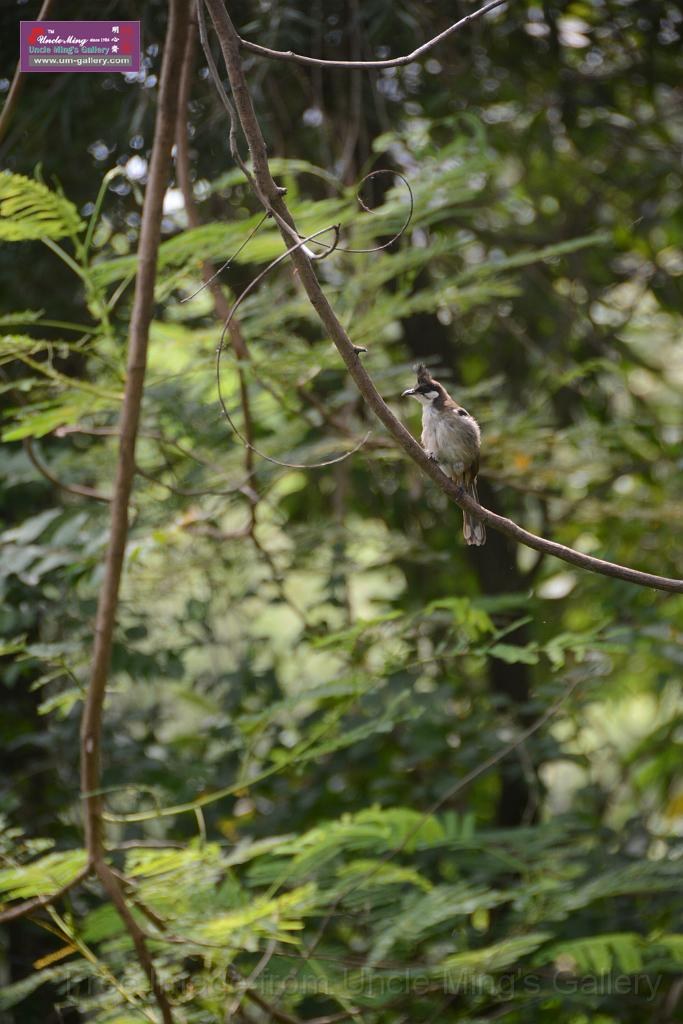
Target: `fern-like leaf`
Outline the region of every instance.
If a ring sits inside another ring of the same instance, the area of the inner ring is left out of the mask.
[[[578,973],[605,974],[616,968],[626,973],[636,973],[642,969],[644,942],[638,934],[625,932],[604,934],[555,943],[543,952],[543,960],[554,959],[563,969]]]
[[[68,200],[41,183],[22,175],[8,173],[0,175],[0,239],[8,242],[47,238],[52,239],[75,235],[83,229],[84,225],[75,206]]]

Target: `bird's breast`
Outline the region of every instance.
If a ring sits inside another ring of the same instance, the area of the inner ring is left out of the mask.
[[[426,406],[423,410],[422,427],[422,442],[425,449],[432,452],[446,466],[451,465],[456,472],[462,472],[462,467],[467,468],[477,459],[479,448],[479,430],[477,424],[471,417],[459,416],[450,409],[438,410]]]

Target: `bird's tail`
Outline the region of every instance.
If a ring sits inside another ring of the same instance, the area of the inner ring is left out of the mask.
[[[467,512],[463,510],[463,531],[465,540],[468,545],[477,546],[483,546],[486,540],[486,532],[484,523]],[[475,501],[479,502],[476,484],[476,478],[469,478],[465,477],[462,482],[465,493]]]

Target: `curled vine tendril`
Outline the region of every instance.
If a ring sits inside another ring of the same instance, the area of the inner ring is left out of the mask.
[[[323,468],[343,461],[360,450],[370,437],[371,431],[352,449],[337,457],[314,463],[291,463],[268,455],[256,448],[239,430],[229,412],[222,393],[221,372],[221,359],[225,346],[225,340],[229,326],[238,308],[246,297],[269,273],[297,249],[302,248],[311,256],[310,250],[306,248],[307,243],[313,241],[324,248],[325,252],[313,258],[322,259],[337,251],[349,254],[368,254],[381,251],[396,243],[408,229],[414,213],[414,195],[408,180],[399,172],[388,169],[377,169],[366,174],[359,183],[357,191],[357,200],[362,210],[369,213],[375,212],[362,200],[361,191],[366,182],[380,175],[389,174],[400,179],[408,190],[409,208],[405,221],[400,228],[389,240],[378,246],[367,248],[352,248],[339,246],[340,225],[333,225],[319,230],[307,236],[298,235],[299,240],[273,261],[250,282],[233,305],[223,327],[217,350],[216,363],[217,390],[222,411],[231,429],[245,447],[261,458],[273,464],[294,469],[310,469]],[[221,273],[235,259],[257,232],[268,217],[267,212],[229,260],[213,276],[191,295],[181,301],[187,301],[197,295]],[[319,236],[334,231],[333,243],[327,243],[319,240]]]
[[[365,436],[355,447],[343,454],[331,459],[315,463],[291,463],[265,454],[248,441],[236,425],[229,412],[223,396],[220,369],[221,357],[225,347],[225,340],[229,326],[239,306],[247,296],[268,273],[282,262],[293,252],[323,234],[333,231],[335,235],[334,242],[329,246],[330,252],[335,250],[339,235],[339,225],[333,225],[319,230],[297,242],[274,260],[250,282],[240,295],[232,307],[223,327],[217,351],[216,368],[217,390],[222,411],[232,430],[244,446],[268,462],[288,468],[299,469],[311,469],[322,468],[341,462],[357,452],[368,441],[371,431],[367,432]]]
[[[361,196],[361,191],[365,183],[371,179],[380,175],[388,174],[400,179],[407,189],[409,198],[409,210],[403,225],[388,241],[376,247],[355,249],[343,247],[338,245],[333,248],[337,251],[349,254],[367,254],[381,251],[396,243],[406,231],[411,223],[414,211],[414,197],[412,189],[406,177],[399,172],[386,168],[381,168],[370,172],[363,177],[359,183],[356,194],[357,202],[363,211],[371,214],[376,212],[366,205]],[[317,242],[316,244],[323,246],[327,243]]]

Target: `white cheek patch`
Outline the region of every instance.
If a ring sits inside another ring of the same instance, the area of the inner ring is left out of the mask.
[[[413,397],[417,399],[423,406],[431,406],[434,400],[439,397],[439,392],[435,390],[431,390],[425,393],[418,391],[414,393]]]

